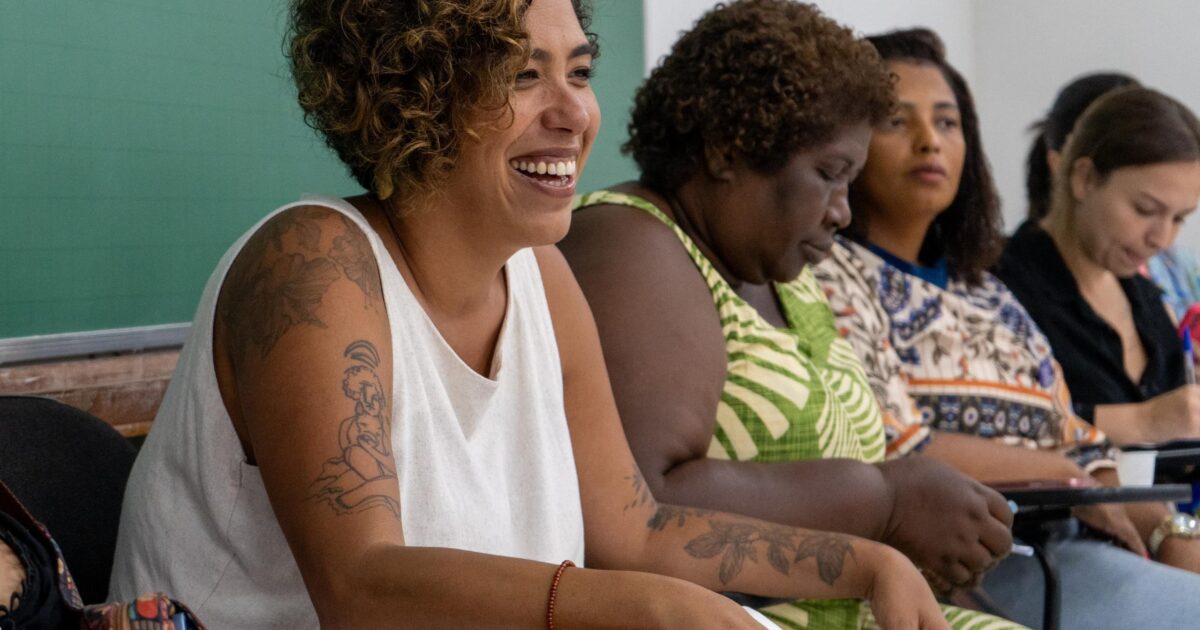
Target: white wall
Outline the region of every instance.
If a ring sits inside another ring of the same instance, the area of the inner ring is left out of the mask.
[[[1124,71],[1182,101],[1196,112],[1200,108],[1200,40],[1196,29],[1200,21],[1200,1],[1187,0],[1008,0],[1002,2],[975,1],[975,80],[973,84],[981,119],[984,141],[1005,206],[1006,224],[1011,231],[1025,215],[1023,164],[1031,137],[1024,130],[1047,111],[1058,89],[1080,74],[1100,70]],[[1179,242],[1193,248],[1200,248],[1200,216],[1186,223]]]
[[[1104,69],[1125,71],[1200,111],[1200,37],[1195,29],[1200,22],[1200,0],[874,0],[820,0],[816,2],[829,16],[865,34],[918,25],[933,28],[945,40],[950,59],[973,86],[982,123],[983,139],[1004,205],[1007,229],[1014,229],[1024,216],[1023,163],[1030,138],[1024,130],[1047,110],[1058,88],[1079,74]],[[716,0],[645,0],[646,71],[668,51],[680,32],[689,28],[699,16],[715,4]],[[1180,241],[1200,250],[1200,215],[1186,223]]]
[[[970,44],[974,18],[974,3],[956,0],[819,0],[815,3],[830,17],[864,34],[870,34],[918,25],[930,27],[939,33],[946,42],[950,58],[969,80],[974,76],[974,49]],[[701,15],[716,4],[716,0],[645,0],[646,67],[648,72],[668,52],[680,33],[690,28]]]

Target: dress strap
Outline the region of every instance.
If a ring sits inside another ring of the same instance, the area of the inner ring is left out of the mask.
[[[715,300],[720,300],[722,295],[733,294],[732,289],[716,270],[710,261],[688,235],[665,213],[649,200],[633,194],[606,190],[600,190],[583,195],[578,201],[574,209],[576,211],[592,206],[601,205],[616,205],[637,208],[653,216],[673,231],[704,278]]]

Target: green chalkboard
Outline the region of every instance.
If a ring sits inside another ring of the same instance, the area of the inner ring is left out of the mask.
[[[307,191],[351,195],[359,190],[333,156],[302,123],[281,51],[285,6],[284,0],[3,0],[0,36],[0,338],[190,321],[203,285],[218,258],[238,236],[265,213]],[[582,189],[631,177],[632,166],[618,155],[631,96],[642,75],[642,0],[597,0],[595,25],[604,49],[595,86],[606,121]]]

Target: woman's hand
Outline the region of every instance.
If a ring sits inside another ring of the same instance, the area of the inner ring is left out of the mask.
[[[1148,442],[1163,442],[1175,439],[1200,437],[1200,385],[1185,385],[1151,399],[1145,403],[1148,407],[1147,412],[1139,421],[1143,426],[1143,432]]]
[[[1185,385],[1140,403],[1097,405],[1095,409],[1095,426],[1105,433],[1113,443],[1120,445],[1148,442],[1155,443],[1176,439],[1200,437],[1200,385]]]
[[[19,558],[11,548],[3,542],[0,542],[0,604],[7,605],[11,599],[10,595],[20,593],[22,589],[22,584],[26,575],[24,567]]]
[[[880,468],[891,489],[894,506],[882,541],[897,548],[932,575],[933,579],[948,590],[975,585],[982,575],[1009,552],[1012,543],[1011,528],[1013,515],[1000,494],[936,461],[922,457],[910,457],[885,463]]]
[[[1200,574],[1200,539],[1189,539],[1173,536],[1164,539],[1158,550],[1157,560],[1170,566]]]
[[[880,544],[873,555],[874,575],[867,597],[878,625],[885,630],[938,630],[950,628],[928,585],[912,563],[898,551]]]
[[[1122,504],[1097,504],[1091,505],[1077,506],[1071,510],[1075,517],[1092,529],[1110,536],[1120,545],[1135,553],[1144,557],[1150,557],[1137,529],[1131,520]]]

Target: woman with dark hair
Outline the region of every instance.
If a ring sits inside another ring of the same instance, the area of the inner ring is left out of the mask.
[[[1116,482],[1103,433],[1076,417],[1059,367],[1038,327],[1004,285],[986,270],[1001,249],[995,193],[979,139],[976,116],[967,86],[946,60],[940,41],[930,31],[919,29],[870,37],[896,77],[897,110],[873,132],[867,164],[850,188],[855,220],[828,260],[815,269],[837,317],[840,329],[862,359],[875,392],[897,421],[888,432],[894,452],[920,451],[980,480],[991,482],[1044,479]],[[1165,565],[1200,570],[1200,543],[1175,536],[1161,545],[1156,564],[1093,537],[1070,536],[1050,543],[1060,565],[1064,627],[1170,627],[1189,624],[1199,615],[1200,577]],[[1143,556],[1168,508],[1160,503],[1081,508],[1075,515],[1089,528]],[[1041,571],[1032,559],[1009,557],[985,578],[984,586],[1005,611],[1024,624],[1038,623]]]
[[[913,565],[897,551],[874,542],[660,503],[642,479],[621,430],[589,308],[554,243],[566,233],[576,181],[596,135],[600,117],[589,80],[596,48],[579,3],[566,0],[295,0],[291,5],[290,61],[306,116],[369,192],[349,199],[313,197],[284,206],[257,224],[228,251],[209,280],[177,369],[125,493],[112,590],[126,597],[151,584],[176,591],[216,628],[556,627],[754,628],[758,622],[715,589],[794,598],[867,598],[885,628],[944,628],[937,604]]]
[[[1061,89],[1045,118],[1033,124],[1030,129],[1036,133],[1026,160],[1026,191],[1028,206],[1028,219],[1037,221],[1045,217],[1049,211],[1052,187],[1052,177],[1064,146],[1077,120],[1090,104],[1103,95],[1115,89],[1141,85],[1134,77],[1116,71],[1079,76]]]
[[[1136,80],[1120,74],[1096,74],[1078,78],[1059,93],[1031,149],[1026,176],[1031,218],[1017,230],[997,271],[1045,331],[1061,361],[1079,415],[1094,423],[1118,443],[1152,442],[1200,435],[1200,389],[1187,385],[1184,355],[1170,313],[1163,313],[1161,290],[1138,273],[1145,262],[1165,276],[1167,296],[1173,296],[1175,315],[1182,316],[1192,302],[1180,296],[1189,280],[1170,274],[1186,256],[1168,251],[1180,224],[1196,200],[1172,211],[1155,203],[1175,188],[1188,186],[1188,178],[1139,179],[1144,198],[1127,209],[1128,220],[1143,207],[1148,221],[1172,222],[1153,231],[1122,220],[1122,215],[1093,210],[1069,196],[1059,200],[1051,194],[1050,175],[1060,167],[1064,149],[1079,118],[1093,102],[1116,89],[1138,87]],[[1122,127],[1107,130],[1104,139],[1092,139],[1109,171],[1097,176],[1101,182],[1115,169],[1200,159],[1197,134],[1184,107],[1145,94],[1142,108],[1127,104],[1128,112],[1142,117],[1141,121],[1125,120]],[[1102,259],[1101,244],[1114,242],[1117,229],[1142,242],[1129,244],[1130,253],[1141,258],[1134,265]],[[1047,238],[1048,225],[1054,225],[1063,233]],[[1049,218],[1057,203],[1063,206],[1056,221]]]
[[[1026,164],[1026,188],[1030,220],[1041,220],[1049,211],[1052,186],[1052,176],[1067,140],[1078,118],[1091,103],[1104,94],[1116,88],[1141,85],[1132,77],[1121,73],[1105,72],[1080,76],[1062,88],[1045,118],[1030,128],[1037,133],[1030,149]],[[1176,319],[1188,330],[1194,339],[1200,339],[1200,317],[1188,316],[1188,310],[1200,307],[1200,262],[1193,251],[1176,244],[1149,260],[1143,272],[1163,290],[1163,299]]]
[[[622,421],[646,481],[658,495],[684,505],[727,510],[789,524],[853,533],[893,544],[914,559],[941,591],[970,584],[1008,550],[1010,514],[1001,496],[937,463],[921,458],[885,463],[881,411],[848,344],[838,337],[830,311],[812,277],[811,266],[827,255],[834,230],[849,220],[845,189],[863,162],[871,124],[886,115],[891,104],[888,75],[871,47],[809,5],[779,0],[746,0],[709,11],[683,36],[637,92],[627,147],[641,170],[640,180],[583,196],[567,238],[560,245],[593,308]],[[765,609],[787,627],[860,627],[868,618],[858,603],[795,602]],[[952,609],[946,614],[956,626],[1009,627],[1011,623]]]
[[[897,78],[898,108],[873,132],[868,162],[849,190],[855,216],[827,262],[816,269],[847,337],[864,359],[878,394],[899,422],[891,427],[890,446],[895,452],[908,452],[922,445],[935,428],[995,436],[1036,448],[1072,447],[1085,467],[1102,454],[1103,436],[1075,418],[1048,347],[1017,302],[987,270],[1002,251],[998,201],[982,148],[973,101],[963,77],[946,61],[940,40],[931,31],[916,29],[869,37]],[[946,387],[968,388],[969,397],[946,396]],[[944,455],[940,444],[928,451],[945,457],[960,451],[956,446]],[[951,435],[934,443],[953,443],[962,437]],[[914,414],[909,400],[915,400],[919,414]]]
[[[938,63],[944,56],[939,39],[930,31],[919,29],[868,38],[885,60],[904,59],[918,62],[890,68],[900,79],[945,81],[954,97],[935,104],[938,125],[952,141],[943,150],[960,152],[960,162],[917,164],[915,173],[901,172],[882,160],[870,160],[849,192],[854,218],[844,232],[858,241],[871,243],[875,251],[887,251],[920,263],[939,265],[951,276],[969,284],[980,284],[986,271],[1000,254],[1002,218],[997,197],[983,150],[973,99],[964,79],[951,65]],[[878,126],[872,142],[878,142],[888,131],[905,131],[904,103],[899,110]],[[927,186],[902,186],[896,181],[915,176]],[[953,194],[948,206],[937,203],[940,195]],[[876,203],[872,200],[901,195],[887,203]],[[955,172],[938,172],[949,167]]]

